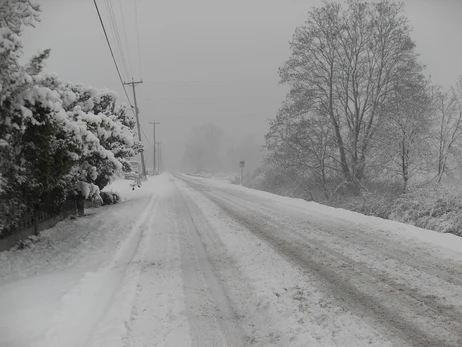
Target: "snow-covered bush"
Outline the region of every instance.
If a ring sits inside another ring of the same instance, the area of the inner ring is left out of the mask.
[[[462,189],[455,185],[444,186],[436,185],[417,189],[407,194],[403,195],[395,201],[391,207],[389,218],[398,221],[414,225],[420,227],[445,233],[451,233],[462,237]]]
[[[101,197],[103,202],[103,205],[108,205],[117,204],[119,201],[120,203],[120,196],[118,193],[110,191],[102,191],[100,194]]]
[[[378,217],[388,219],[394,199],[394,197],[390,195],[386,195],[366,192],[359,196],[340,197],[336,199],[338,200],[331,201],[331,205],[364,214]]]

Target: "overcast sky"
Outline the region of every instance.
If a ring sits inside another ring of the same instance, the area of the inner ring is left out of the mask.
[[[107,0],[97,0],[107,30],[124,80],[144,80],[137,88],[141,126],[152,144],[152,127],[149,122],[155,120],[161,122],[157,129],[157,141],[163,141],[165,162],[174,170],[181,160],[186,134],[195,125],[212,122],[225,130],[227,143],[238,143],[243,135],[253,134],[260,145],[267,130],[267,119],[274,116],[287,91],[286,87],[278,85],[277,70],[289,56],[289,42],[296,27],[303,24],[311,7],[322,5],[321,1],[313,0],[112,0],[113,9],[119,28],[120,38],[126,57],[126,72],[118,52],[116,42],[112,34],[108,14]],[[120,95],[124,95],[92,0],[44,0],[35,2],[42,5],[42,21],[34,28],[24,30],[25,57],[29,57],[39,49],[51,48],[51,55],[45,70],[58,73],[62,79],[117,91]],[[414,30],[413,37],[417,44],[417,49],[434,82],[446,87],[455,84],[458,75],[462,75],[462,48],[460,36],[462,32],[462,0],[406,0],[406,13]],[[137,5],[140,51],[138,55],[134,1]],[[147,168],[152,166],[152,151],[147,150]],[[129,96],[133,100],[131,89],[127,89]],[[143,136],[145,146],[150,146]]]

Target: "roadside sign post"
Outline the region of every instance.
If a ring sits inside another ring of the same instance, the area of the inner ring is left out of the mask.
[[[243,183],[243,170],[245,166],[245,161],[243,160],[241,161],[240,162],[240,166],[241,170],[240,177],[240,184],[242,187]]]

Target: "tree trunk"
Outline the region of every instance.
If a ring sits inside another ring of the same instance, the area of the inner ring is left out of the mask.
[[[85,215],[84,206],[84,200],[83,196],[78,195],[76,198],[77,215],[79,216],[83,216]]]
[[[361,189],[360,182],[356,180],[351,180],[348,185],[348,189],[352,195],[356,196],[360,196],[361,194]]]
[[[37,236],[39,235],[38,225],[39,223],[39,214],[37,209],[35,207],[34,210],[33,214],[34,228],[34,235]]]
[[[402,154],[401,152],[402,160],[402,167],[403,187],[403,194],[406,194],[408,185],[409,175],[409,160],[408,156],[409,154],[406,148],[405,140],[404,138],[401,145],[402,149]]]

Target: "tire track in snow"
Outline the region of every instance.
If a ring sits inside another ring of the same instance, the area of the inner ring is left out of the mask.
[[[398,312],[408,311],[407,315],[412,317],[413,313],[408,307],[421,311],[413,318],[417,318],[420,313],[422,319],[426,314],[425,309],[420,308],[418,299],[403,306],[400,302],[395,303],[389,308],[382,304],[383,297],[388,296],[388,301],[392,295],[387,295],[387,284],[383,282],[382,289],[376,285],[376,281],[366,279],[360,268],[353,266],[350,261],[344,262],[332,260],[332,253],[316,245],[309,246],[302,244],[296,238],[290,239],[274,235],[276,231],[282,229],[270,230],[268,223],[261,225],[256,224],[254,220],[230,208],[225,204],[219,202],[215,199],[210,198],[214,202],[236,221],[272,247],[277,253],[281,254],[292,263],[311,274],[315,274],[320,282],[329,284],[330,291],[335,298],[343,302],[352,312],[356,312],[359,307],[367,315],[361,314],[367,321],[371,317],[383,327],[392,330],[392,335],[388,334],[399,346],[403,343],[394,339],[395,335],[408,343],[406,345],[421,346],[457,346],[440,337],[428,335],[425,330],[419,327],[410,320],[403,319]],[[376,289],[381,293],[377,295],[370,294]],[[441,327],[433,327],[432,333]],[[358,277],[364,277],[360,281],[355,281]],[[336,261],[339,265],[335,265]]]
[[[224,288],[216,273],[212,262],[207,253],[202,238],[206,236],[210,227],[201,215],[201,211],[192,202],[189,197],[182,194],[177,187],[176,226],[180,234],[180,247],[182,262],[181,269],[183,274],[184,290],[188,318],[191,328],[192,345],[199,347],[232,346],[245,346],[245,335],[238,322],[239,318],[234,311]]]
[[[279,220],[275,220],[275,215],[267,203],[262,202],[264,209],[259,209],[258,213],[265,216],[274,223],[282,225],[286,228],[293,226],[292,230],[309,241],[324,244],[328,243],[330,250],[336,249],[342,253],[350,253],[348,258],[370,258],[372,253],[376,263],[381,263],[375,271],[394,272],[396,287],[400,290],[406,289],[410,296],[419,297],[419,301],[424,302],[437,311],[452,312],[456,318],[461,314],[462,306],[460,287],[462,287],[462,263],[452,259],[441,259],[437,256],[430,254],[431,250],[411,245],[407,247],[382,236],[380,230],[373,232],[366,230],[362,227],[345,221],[340,221],[345,224],[339,227],[338,220],[330,220],[326,228],[326,222],[317,217],[311,218],[304,216],[300,217],[295,211],[286,210],[284,215],[277,214]],[[234,203],[239,202],[243,208],[253,208],[248,200],[230,190],[224,191],[213,190],[213,194],[217,195]],[[426,294],[419,295],[414,292],[423,290],[413,284],[409,272],[419,279],[424,286]],[[442,288],[446,289],[446,297],[438,303],[438,297],[442,295],[433,288]],[[380,265],[391,260],[394,264],[394,270]],[[195,181],[192,183],[204,188],[200,182]],[[305,232],[308,228],[310,231],[309,235]],[[297,207],[300,212],[306,212]],[[402,283],[405,282],[405,289]],[[448,304],[449,300],[453,304]]]
[[[189,323],[184,315],[185,309],[183,301],[183,284],[182,280],[178,230],[174,229],[175,209],[175,202],[169,194],[162,194],[158,208],[152,216],[152,221],[149,225],[149,236],[142,250],[134,260],[142,268],[136,288],[136,294],[132,304],[130,319],[127,323],[127,333],[124,339],[124,347],[167,346],[187,346],[191,344]]]
[[[358,269],[362,272],[376,278],[381,281],[385,281],[390,284],[397,290],[402,292],[425,304],[435,311],[436,314],[443,315],[445,319],[450,315],[456,320],[461,320],[462,310],[462,302],[458,303],[459,308],[443,303],[439,303],[436,296],[430,295],[420,294],[416,291],[420,288],[415,288],[406,276],[407,272],[411,269],[418,274],[414,276],[422,277],[420,273],[427,275],[426,280],[438,279],[437,285],[446,289],[448,295],[452,295],[460,299],[460,289],[462,283],[458,286],[454,280],[450,282],[446,281],[434,270],[429,273],[426,271],[428,266],[423,265],[421,270],[419,266],[409,266],[403,259],[398,256],[389,255],[381,258],[388,260],[398,260],[400,273],[399,280],[392,278],[389,273],[385,274],[382,272],[391,270],[385,267],[381,270],[374,269],[364,264],[364,262],[357,261],[352,258],[366,250],[370,251],[372,249],[374,253],[384,254],[379,250],[382,248],[388,248],[392,247],[379,242],[378,249],[376,244],[367,246],[360,241],[353,237],[347,237],[346,239],[342,237],[335,238],[333,234],[322,230],[315,226],[314,232],[305,233],[291,227],[289,221],[284,218],[284,221],[278,221],[274,219],[274,212],[262,212],[259,210],[257,214],[260,216],[260,220],[270,221],[275,226],[279,228],[288,230],[312,244],[328,253],[333,254],[342,261],[353,264]],[[244,210],[251,208],[247,201],[230,199],[226,194],[214,192],[213,194],[216,195],[232,204],[239,206]],[[433,260],[424,255],[413,259],[412,264],[422,263]],[[335,229],[339,234],[344,235],[350,233],[350,229],[346,234],[343,230]],[[323,237],[321,238],[317,237],[319,233],[329,235],[329,238]],[[305,225],[304,229],[308,228],[313,231],[312,224]],[[396,269],[392,269],[396,277]],[[329,243],[329,248],[323,245]],[[351,253],[345,256],[343,253]],[[403,284],[403,280],[408,283]],[[357,254],[350,254],[353,252]]]
[[[309,219],[307,227],[311,228],[315,227],[317,232],[322,233],[355,245],[369,249],[373,249],[386,257],[400,261],[405,264],[429,275],[440,279],[450,284],[458,286],[462,286],[462,263],[451,259],[441,259],[437,256],[435,256],[427,249],[419,249],[420,257],[427,260],[424,262],[418,261],[410,251],[409,247],[404,246],[397,242],[390,243],[390,240],[382,236],[380,230],[366,230],[361,225],[357,225],[347,221],[341,220],[338,226],[339,221],[334,219],[330,221],[329,228],[324,227],[323,221],[317,217]],[[231,196],[241,201],[247,201],[244,197],[230,190],[221,191],[222,196],[227,197]],[[281,217],[286,221],[299,217],[295,211],[284,211],[288,214]],[[271,207],[266,203],[261,201],[268,215],[272,214]],[[295,206],[290,205],[302,213],[307,211]],[[204,187],[199,181],[194,181],[193,184]],[[345,233],[345,226],[348,225],[348,232]],[[217,190],[213,194],[221,194]]]
[[[135,296],[140,273],[143,267],[140,258],[150,240],[151,234],[150,226],[151,226],[159,208],[160,197],[153,195],[150,202],[143,211],[137,224],[139,226],[131,236],[126,241],[115,257],[113,264],[115,269],[120,269],[124,272],[118,279],[118,283],[112,286],[113,293],[110,301],[108,301],[104,314],[100,317],[99,321],[86,343],[84,347],[98,347],[102,346],[121,347],[125,344],[125,339],[129,332],[130,327],[128,323],[131,315],[132,307],[132,302]]]
[[[240,318],[241,326],[245,328],[248,334],[247,345],[258,346],[366,346],[374,345],[391,346],[382,335],[355,316],[334,303],[321,291],[311,285],[312,281],[304,275],[304,273],[282,258],[270,247],[262,243],[260,239],[238,225],[215,204],[201,194],[192,189],[181,181],[182,192],[188,195],[199,209],[212,228],[205,239],[205,245],[216,267]],[[208,235],[210,235],[212,246],[208,241]]]
[[[140,243],[143,233],[146,229],[146,223],[157,200],[152,194],[150,201],[144,209],[129,235],[121,245],[110,263],[96,271],[86,273],[79,283],[62,297],[60,309],[55,317],[50,329],[44,334],[40,340],[33,344],[33,347],[92,346],[94,335],[98,330],[100,321],[103,320],[115,299],[129,268],[130,263],[135,255]],[[82,297],[88,299],[82,301]],[[75,334],[77,329],[79,333]]]
[[[332,294],[347,305],[354,312],[359,306],[369,320],[371,315],[376,323],[392,332],[392,338],[398,336],[402,341],[394,341],[400,346],[405,340],[408,345],[425,346],[456,346],[461,342],[460,337],[453,333],[461,325],[450,320],[457,319],[458,312],[452,312],[437,304],[414,294],[410,298],[403,295],[390,294],[385,291],[394,283],[377,283],[377,275],[366,268],[357,264],[315,241],[305,239],[305,243],[300,243],[300,237],[283,237],[277,230],[288,230],[287,226],[282,225],[270,220],[267,216],[261,219],[261,214],[257,221],[258,211],[249,211],[249,206],[240,205],[228,197],[217,194],[211,190],[204,191],[201,186],[184,180],[220,207],[237,222],[274,248],[277,252],[283,255],[291,262],[317,276],[320,282],[327,283]],[[420,320],[427,328],[418,327],[413,321],[413,314],[415,320]],[[407,319],[398,314],[399,310],[406,310]],[[358,291],[358,286],[367,286],[367,294],[362,290]],[[388,308],[381,303],[383,297],[387,297]],[[381,287],[384,291],[379,295],[372,293]],[[441,324],[437,321],[442,315],[445,320]],[[432,311],[430,315],[432,319],[427,319],[429,314],[428,309]],[[422,302],[429,307],[419,307]],[[337,255],[337,259],[333,258],[331,254]],[[446,325],[450,326],[451,330],[446,329]],[[407,291],[408,296],[413,292]]]
[[[336,227],[331,228],[320,222],[304,221],[300,224],[295,221],[297,217],[294,213],[287,216],[279,215],[276,221],[274,211],[266,209],[257,211],[260,216],[281,228],[289,229],[310,243],[322,247],[327,251],[343,261],[352,263],[357,269],[392,286],[395,291],[399,292],[403,295],[407,295],[424,304],[432,311],[434,316],[440,316],[442,320],[449,320],[449,325],[462,325],[462,278],[458,279],[454,277],[455,266],[453,261],[447,261],[447,267],[443,265],[445,261],[436,259],[425,252],[420,254],[420,249],[408,248],[406,253],[404,250],[392,250],[395,243],[381,239],[372,241],[373,235],[367,235],[365,243],[363,239],[364,231],[359,235],[352,225],[348,229]],[[239,204],[244,210],[252,207],[248,201],[234,195],[232,200],[225,193],[216,191],[213,193],[235,204]],[[324,244],[328,244],[329,248],[324,248]],[[440,292],[443,287],[445,293]]]

